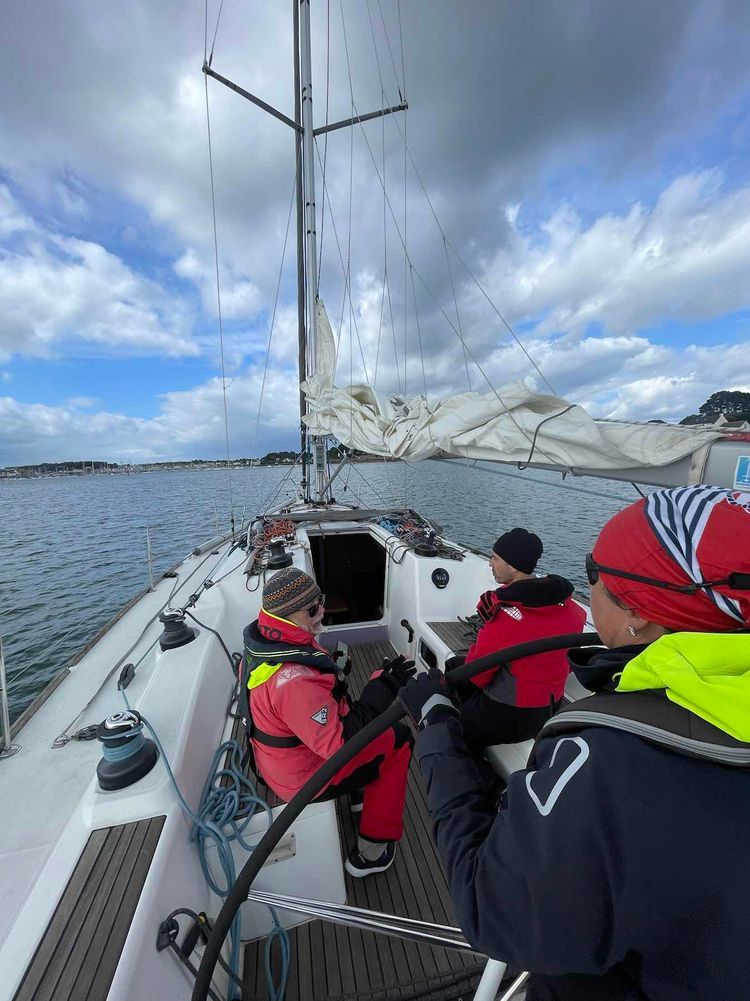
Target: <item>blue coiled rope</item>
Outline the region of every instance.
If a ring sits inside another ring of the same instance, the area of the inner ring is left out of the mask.
[[[193,823],[191,838],[197,845],[201,867],[208,886],[218,896],[225,898],[237,879],[230,843],[235,839],[249,853],[255,848],[243,838],[243,832],[254,815],[264,809],[270,826],[273,819],[271,808],[258,794],[253,784],[241,770],[242,751],[235,740],[224,741],[215,752],[202,793],[197,814],[192,811],[181,792],[164,749],[153,726],[139,713],[143,725],[134,731],[134,740],[117,748],[103,745],[103,756],[108,760],[121,760],[136,752],[144,741],[142,730],[145,725],[155,742],[183,809]],[[288,936],[273,907],[269,907],[274,924],[265,943],[265,972],[267,981],[269,1001],[283,1001],[290,965],[290,949]],[[241,917],[239,911],[233,920],[230,935],[230,966],[236,981],[240,982],[240,951]],[[209,865],[207,851],[214,843],[226,882],[224,886],[218,883]],[[272,965],[273,944],[278,944],[281,965],[278,985],[274,980]],[[126,708],[131,709],[125,691],[120,689]],[[226,753],[230,756],[227,768],[221,764]],[[220,783],[226,777],[228,784],[222,787]]]

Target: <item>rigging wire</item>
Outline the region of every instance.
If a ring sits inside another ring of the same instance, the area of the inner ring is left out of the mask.
[[[227,398],[227,384],[226,379],[220,277],[214,178],[208,84],[208,75],[204,73],[205,99],[210,179],[216,283],[219,334],[224,423],[227,456],[226,461],[231,527],[233,536],[235,531],[235,523],[232,487],[230,443]]]
[[[429,404],[426,376],[421,328],[414,281],[413,268],[410,271],[415,317],[415,321],[417,330],[424,391],[424,395],[428,418],[426,425],[430,440],[434,447],[439,447],[433,437],[430,418],[432,415]]]
[[[324,178],[323,183],[324,199],[328,200],[329,214],[339,257],[342,273],[346,286],[341,308],[340,319],[336,343],[335,362],[338,363],[340,351],[340,343],[343,327],[343,315],[345,308],[349,280],[338,233],[333,212],[333,208],[328,187]],[[356,315],[353,316],[354,327],[364,364],[363,352]],[[320,150],[316,138],[315,145],[318,163],[321,164]],[[349,290],[349,298],[351,299]]]
[[[492,393],[504,408],[509,418],[521,435],[527,439],[531,439],[530,433],[518,423],[511,409],[507,406],[466,342],[462,340],[461,336],[442,306],[409,256],[405,241],[405,232],[402,236],[392,205],[386,194],[387,202],[395,228],[404,249],[406,260],[413,270],[452,330],[465,346],[471,358],[487,383]],[[382,186],[378,166],[370,144],[360,122],[364,138],[377,176]],[[554,461],[540,447],[540,451],[550,462]],[[405,380],[405,396],[406,394],[406,378]],[[403,135],[405,140],[405,130]]]
[[[256,458],[256,453],[259,434],[259,428],[271,348],[273,329],[274,329],[287,246],[296,191],[296,177],[292,188],[286,228],[272,311],[267,342],[256,421],[251,457],[251,461]],[[247,496],[247,489],[253,469],[252,465],[250,473],[246,474],[241,523],[244,524]]]
[[[208,58],[208,64],[211,65],[213,57],[218,31],[224,4],[224,0],[221,0],[212,41],[210,55]],[[206,54],[207,32],[207,0],[206,1],[206,34],[204,40],[204,60]]]
[[[396,498],[390,476],[390,473],[388,469],[388,459],[383,455],[383,465],[385,477],[390,499],[391,497],[391,503],[396,503]]]
[[[446,240],[444,236],[443,243],[447,267],[448,271],[456,315],[456,319],[459,335],[462,345],[469,392],[472,391],[471,377],[469,372],[468,355],[462,331],[460,314],[453,275]]]
[[[398,389],[400,395],[402,393],[401,380],[401,375],[399,362],[395,323],[393,313],[393,307],[390,284],[390,281],[386,273],[384,284],[387,290],[389,307],[390,322],[393,340],[395,364]]]
[[[560,482],[535,478],[535,485],[539,485],[562,489],[628,504],[633,503],[632,498],[583,487],[577,487]],[[429,461],[433,461],[462,466],[491,474],[505,476],[511,478],[521,479],[528,483],[530,478],[521,473],[491,467],[476,465],[480,460],[465,460],[439,457],[429,457]]]
[[[346,289],[348,293],[350,312],[350,384],[353,384],[353,358],[352,325],[354,323],[364,372],[365,382],[369,384],[369,378],[363,350],[358,328],[354,320],[354,307],[351,292],[351,245],[352,223],[353,186],[354,132],[352,127],[350,133],[349,203],[347,254],[347,280]],[[343,0],[340,0],[340,9],[351,106],[352,119],[357,114],[355,106],[349,51],[343,4]]]
[[[404,112],[404,190],[403,199],[404,233],[403,247],[404,251],[404,390],[404,398],[408,397],[407,384],[407,366],[408,356],[407,333],[408,304],[407,281],[407,267],[408,257],[406,240],[407,230],[407,147],[406,140],[408,116],[408,112]],[[405,64],[400,0],[397,4],[398,17],[403,93],[406,94]],[[404,508],[408,508],[407,469],[404,465]],[[383,183],[384,198],[387,199],[385,184]]]
[[[330,0],[327,0],[326,9],[326,88],[325,111],[325,125],[329,125],[330,62]],[[318,260],[318,268],[316,292],[319,296],[323,255],[323,245],[325,214],[325,197],[321,204],[321,221]],[[324,147],[322,166],[322,179],[325,190],[325,184],[329,132],[325,132]]]
[[[406,92],[403,53],[403,39],[401,31],[400,1],[398,6],[399,24],[399,29],[401,48],[401,57],[403,88],[399,81],[398,74],[390,42],[389,34],[386,25],[381,0],[377,0],[384,32],[387,47],[389,54],[400,99],[400,103],[405,103],[404,96]]]
[[[390,502],[386,500],[377,488],[372,485],[365,476],[358,468],[356,463],[352,461],[350,464],[351,468],[358,474],[365,484],[372,492],[383,504],[387,508]],[[360,498],[359,498],[364,505],[365,502]]]
[[[402,133],[394,115],[394,124],[402,138],[404,145],[405,155],[408,154],[411,165],[434,219],[436,225],[444,241],[459,261],[511,336],[553,395],[557,395],[551,384],[511,326],[498,309],[460,254],[447,236],[441,224],[410,150],[407,144],[405,127]]]
[[[387,276],[387,218],[385,200],[383,200],[383,282],[381,292],[375,365],[373,381],[373,387],[377,386],[378,367],[380,355],[384,305]],[[385,108],[387,104],[372,14],[370,0],[367,0],[367,10],[380,88],[381,106]],[[384,184],[386,179],[385,138],[385,115],[380,117],[381,129],[381,140],[382,158],[381,167]]]
[[[407,367],[408,357],[407,342],[408,320],[408,269],[412,268],[446,320],[479,370],[493,394],[504,408],[510,419],[520,433],[529,440],[530,435],[517,421],[511,409],[507,407],[502,398],[467,344],[461,333],[448,318],[444,310],[411,260],[407,247],[407,198],[408,162],[410,158],[414,170],[437,225],[446,243],[468,271],[468,267],[448,239],[439,221],[409,150],[407,140],[407,118],[405,113],[403,133],[396,122],[404,147],[404,210],[403,233],[400,229],[373,152],[362,122],[358,123],[380,184],[398,236],[404,251],[404,396],[408,395],[408,372]],[[553,393],[553,388],[510,327],[506,324],[517,342]],[[399,26],[401,41],[402,70],[405,90],[405,75],[400,3],[399,4]],[[353,118],[358,115],[351,84],[351,75],[349,75]],[[405,505],[407,506],[405,473]],[[351,304],[351,291],[349,286],[349,295]],[[487,297],[497,313],[501,315]],[[342,24],[344,24],[342,5]],[[546,455],[541,448],[541,453]],[[344,35],[346,41],[345,26]]]
[[[263,513],[268,513],[270,509],[270,505],[273,503],[293,471],[299,463],[303,453],[299,452],[295,457],[294,463],[290,465],[289,469],[286,474],[277,486],[270,499],[267,503],[262,504]]]

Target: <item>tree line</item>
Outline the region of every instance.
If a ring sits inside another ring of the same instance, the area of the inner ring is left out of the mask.
[[[750,421],[750,392],[722,390],[712,394],[704,404],[700,406],[698,414],[692,414],[687,416],[679,422],[683,425],[713,423],[721,414],[729,421]]]

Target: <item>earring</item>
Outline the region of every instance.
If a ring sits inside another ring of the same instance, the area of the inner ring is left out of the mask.
[[[637,630],[634,626],[631,625],[627,627],[630,634],[634,639],[638,634]]]

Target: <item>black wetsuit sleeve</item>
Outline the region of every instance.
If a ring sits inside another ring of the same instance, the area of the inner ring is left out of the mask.
[[[436,841],[448,879],[455,911],[462,930],[472,945],[483,953],[525,969],[557,975],[573,972],[598,975],[623,958],[627,933],[616,919],[616,889],[623,877],[617,872],[618,854],[607,845],[606,818],[608,795],[586,735],[544,740],[537,745],[536,769],[513,773],[499,811],[493,809],[477,766],[468,752],[458,718],[447,717],[418,734],[415,753],[425,779]]]

